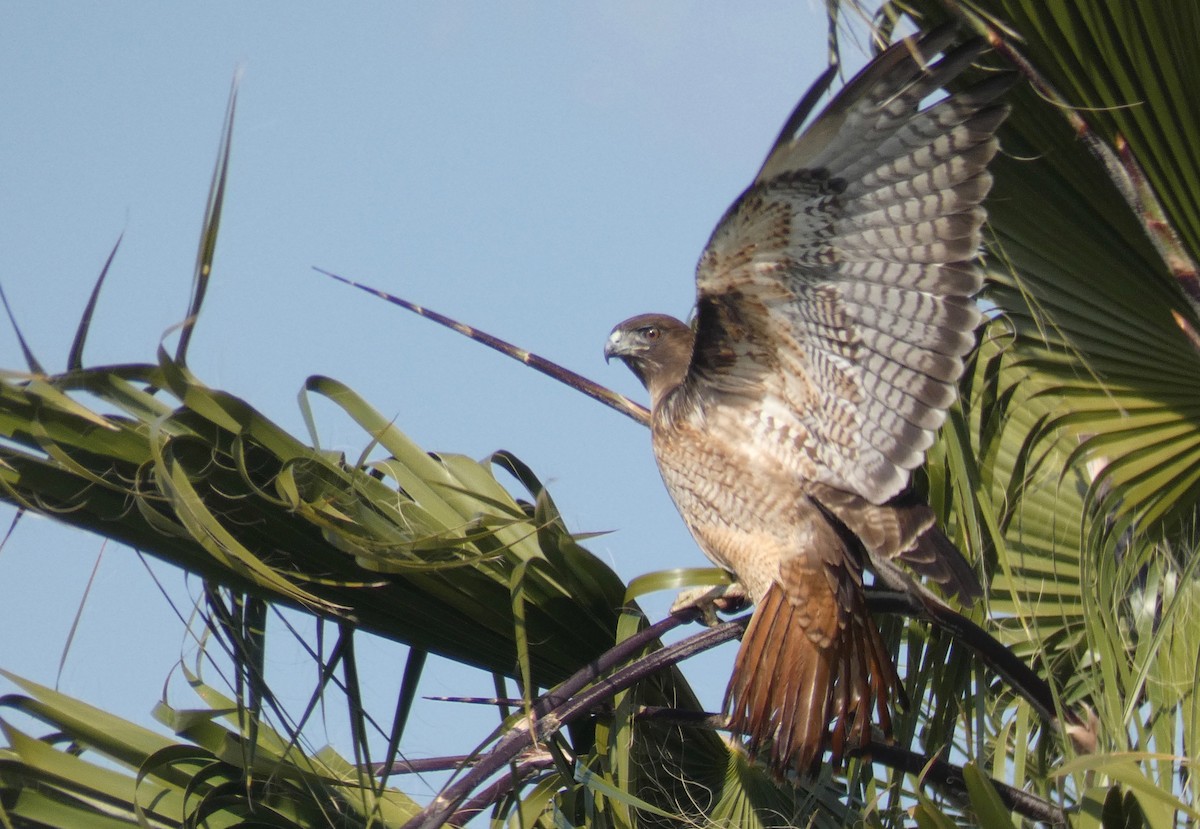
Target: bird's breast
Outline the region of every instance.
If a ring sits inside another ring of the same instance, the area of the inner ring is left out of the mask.
[[[790,468],[770,454],[754,451],[753,424],[727,422],[720,415],[679,419],[667,427],[657,424],[653,434],[654,451],[663,480],[683,519],[706,555],[716,564],[735,573],[757,601],[778,573],[779,560],[805,546],[804,522],[800,520],[806,506],[802,482]]]

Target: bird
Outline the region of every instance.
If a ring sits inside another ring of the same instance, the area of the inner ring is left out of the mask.
[[[978,261],[997,130],[1009,111],[1001,98],[1014,81],[1010,73],[994,73],[951,94],[944,91],[987,47],[979,38],[960,43],[952,26],[899,40],[879,54],[805,127],[819,92],[807,94],[788,119],[755,178],[719,219],[696,268],[696,302],[691,325],[665,314],[640,314],[615,326],[605,345],[605,358],[623,361],[649,392],[652,449],[667,490],[702,552],[734,577],[723,601],[756,605],[736,657],[723,706],[729,729],[777,776],[816,774],[827,750],[834,765],[878,739],[892,740],[891,705],[905,699],[895,662],[867,608],[864,569],[880,584],[929,602],[945,601],[915,577],[937,584],[942,596],[969,605],[983,594],[977,573],[940,527],[911,482],[948,413],[982,316],[973,299],[984,281]]]

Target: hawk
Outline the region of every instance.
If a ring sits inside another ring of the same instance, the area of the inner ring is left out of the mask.
[[[753,755],[769,751],[768,764],[777,774],[814,772],[829,748],[834,764],[869,739],[873,713],[886,739],[891,735],[889,700],[903,693],[892,658],[868,612],[863,587],[864,566],[883,584],[939,601],[896,562],[968,604],[982,593],[976,573],[936,524],[932,510],[910,489],[911,471],[921,464],[950,406],[981,316],[972,299],[983,283],[976,264],[997,130],[1008,111],[998,100],[1012,79],[1000,74],[929,102],[985,48],[979,40],[953,47],[954,30],[942,29],[894,43],[847,84],[806,130],[799,129],[811,105],[806,98],[792,114],[755,179],[721,218],[698,264],[694,328],[660,313],[636,316],[615,326],[604,353],[623,360],[649,391],[653,451],[667,488],[696,541],[710,559],[735,576],[737,591],[757,605],[737,657],[724,702],[731,730],[744,736]]]

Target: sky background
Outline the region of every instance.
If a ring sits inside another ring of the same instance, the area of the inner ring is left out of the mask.
[[[825,64],[824,2],[793,0],[738,5],[694,2],[514,3],[364,3],[321,9],[272,2],[7,4],[0,33],[0,280],[27,341],[49,371],[61,370],[89,290],[119,234],[125,235],[98,305],[85,363],[152,362],[159,340],[185,314],[199,233],[231,79],[242,72],[228,189],[213,278],[191,347],[188,365],[206,383],[243,397],[293,434],[306,435],[296,398],[307,376],[324,373],[350,385],[425,448],[481,457],[508,448],[546,481],[573,532],[614,531],[586,544],[626,579],[668,567],[706,565],[662,488],[643,427],[526,367],[311,270],[324,267],[469,322],[643,401],[646,397],[628,370],[603,363],[602,348],[612,325],[640,311],[689,314],[694,266],[714,223],[753,176],[784,118]],[[146,725],[176,662],[191,649],[182,623],[150,573],[186,615],[201,585],[162,563],[145,566],[131,550],[110,544],[103,554],[58,685],[65,692]],[[51,686],[103,541],[40,518],[25,517],[0,554],[0,667]],[[403,748],[410,757],[469,751],[492,726],[494,715],[431,702],[418,704]],[[389,718],[404,663],[402,647],[376,643],[368,695]],[[490,677],[434,659],[422,693],[491,695]],[[706,705],[718,709],[734,651],[728,646],[687,667]],[[297,671],[297,705],[312,687],[311,663],[276,637],[267,664],[276,679]],[[324,445],[358,456],[367,438],[328,409],[317,409]],[[349,733],[333,714],[309,738],[349,753]],[[0,324],[0,369],[24,368],[16,338],[6,321]],[[170,701],[181,708],[197,704],[175,681]],[[673,597],[644,603],[660,616]],[[14,512],[0,506],[0,533]]]

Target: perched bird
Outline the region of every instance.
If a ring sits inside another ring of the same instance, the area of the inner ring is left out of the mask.
[[[976,260],[985,214],[980,204],[993,182],[986,168],[998,148],[994,134],[1008,112],[998,100],[1012,79],[999,74],[932,103],[929,99],[965,69],[984,48],[980,40],[953,47],[954,30],[941,29],[895,43],[847,84],[808,128],[801,131],[813,94],[792,114],[754,181],[721,218],[698,264],[694,327],[659,313],[633,317],[614,328],[604,354],[622,359],[650,392],[653,450],[668,491],[704,554],[735,576],[738,589],[757,605],[738,654],[724,703],[731,727],[776,771],[814,772],[828,748],[835,763],[870,739],[872,718],[890,739],[889,701],[902,693],[894,662],[867,610],[863,584],[864,565],[884,584],[937,602],[897,561],[967,604],[982,593],[975,572],[935,523],[934,514],[908,486],[947,413],[981,316],[972,299],[983,283]]]

